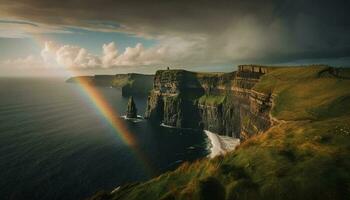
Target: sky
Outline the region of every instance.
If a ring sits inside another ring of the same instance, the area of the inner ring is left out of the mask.
[[[105,0],[68,0],[64,1],[42,0],[0,0],[0,76],[66,76],[72,72],[79,75],[88,74],[110,74],[134,72],[153,73],[158,69],[177,68],[199,71],[233,71],[238,64],[294,65],[323,64],[344,67],[350,67],[350,1],[346,0],[325,1],[321,0],[284,0],[204,1],[183,0],[171,1],[159,0],[127,1]]]

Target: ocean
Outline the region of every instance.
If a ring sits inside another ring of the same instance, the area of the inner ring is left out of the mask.
[[[208,155],[208,140],[204,133],[199,131],[172,129],[153,124],[145,120],[138,122],[124,121],[127,128],[137,140],[139,150],[143,156],[136,154],[134,149],[124,143],[120,136],[110,125],[84,92],[78,84],[65,83],[63,79],[25,78],[0,78],[0,199],[43,199],[58,200],[83,199],[101,190],[111,190],[116,187],[123,184],[146,180],[168,170],[173,170],[182,163],[204,157]],[[100,87],[98,89],[115,112],[122,116],[126,109],[128,98],[122,97],[120,89]],[[135,102],[140,114],[143,115],[146,107],[146,98],[136,98]]]

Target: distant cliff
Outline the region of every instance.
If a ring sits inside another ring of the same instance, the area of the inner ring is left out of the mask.
[[[254,134],[265,131],[272,124],[269,114],[273,98],[270,92],[264,93],[258,92],[252,89],[259,80],[261,76],[268,72],[271,68],[259,66],[247,65],[241,65],[237,72],[227,73],[200,73],[181,70],[163,70],[156,73],[154,81],[154,87],[149,96],[146,117],[154,121],[159,121],[171,126],[186,128],[206,129],[216,133],[222,134],[244,139]]]
[[[124,96],[128,96],[132,95],[137,96],[143,96],[148,95],[149,91],[152,89],[153,85],[153,81],[154,75],[147,75],[134,73],[130,73],[128,74],[105,75],[84,76],[72,77],[66,80],[66,82],[71,83],[76,83],[78,79],[79,78],[83,78],[86,80],[88,80],[93,84],[97,86],[121,88],[122,90],[122,95]]]

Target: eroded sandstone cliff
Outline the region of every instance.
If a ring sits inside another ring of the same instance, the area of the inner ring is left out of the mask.
[[[159,71],[155,79],[155,87],[150,96],[147,114],[151,119],[180,127],[190,126],[209,129],[218,133],[229,134],[245,139],[236,150],[212,159],[204,159],[191,163],[184,163],[174,171],[168,172],[146,182],[124,185],[112,192],[96,195],[93,199],[121,199],[134,200],[175,199],[215,199],[219,198],[243,200],[252,199],[346,199],[350,196],[349,184],[350,180],[350,161],[350,70],[322,65],[273,67],[241,66],[237,72],[222,74],[207,74],[182,71]],[[251,135],[261,132],[266,129],[263,133],[247,139]],[[212,193],[218,194],[213,198]],[[186,92],[187,87],[191,92]]]
[[[268,67],[248,65],[241,65],[236,72],[228,73],[199,73],[182,70],[162,70],[157,72],[154,79],[154,86],[148,98],[148,103],[146,112],[146,116],[151,120],[171,126],[183,128],[205,129],[216,133],[235,137],[245,139],[253,135],[267,130],[271,125],[271,121],[269,113],[272,105],[272,96],[270,92],[264,93],[257,92],[253,88],[262,76],[269,71]]]

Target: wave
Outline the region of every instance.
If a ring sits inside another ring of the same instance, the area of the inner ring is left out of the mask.
[[[227,136],[222,136],[214,133],[207,130],[204,130],[204,132],[207,136],[210,142],[208,146],[209,151],[210,149],[210,155],[209,153],[208,157],[212,158],[219,155],[224,154],[230,151],[233,151],[240,143],[240,139],[234,138]]]
[[[167,128],[175,129],[184,130],[191,130],[196,131],[199,129],[187,128],[182,128],[173,126],[167,125],[163,123],[161,123],[160,126]]]
[[[136,123],[144,121],[144,117],[140,115],[137,115],[137,118],[129,118],[125,115],[124,115],[120,116],[120,117],[126,120],[131,121],[134,123]]]

